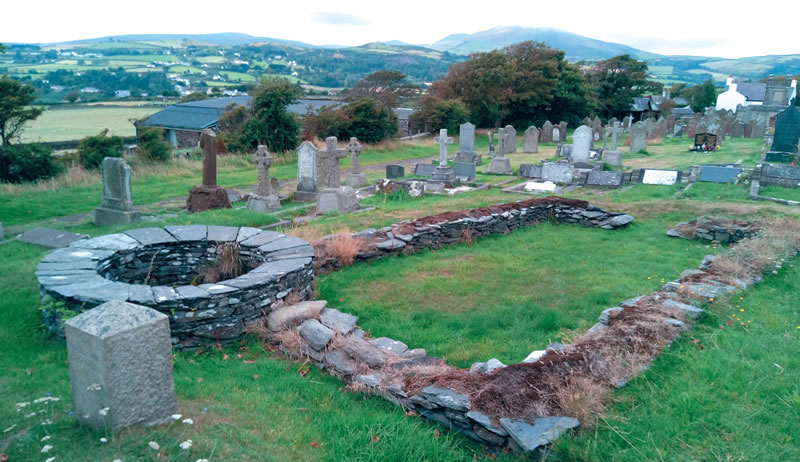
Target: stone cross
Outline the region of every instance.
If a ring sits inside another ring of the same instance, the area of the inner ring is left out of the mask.
[[[434,143],[438,144],[440,149],[439,158],[439,165],[443,167],[447,166],[447,161],[448,157],[447,146],[449,144],[453,144],[454,141],[452,137],[447,137],[447,129],[440,129],[440,133],[439,136],[434,138]]]
[[[608,129],[612,136],[611,141],[611,146],[610,151],[617,151],[618,136],[625,130],[620,126],[620,122],[614,120],[613,128]]]
[[[494,147],[493,138],[494,135],[489,130],[488,137],[489,156],[494,158],[495,151]]]
[[[498,128],[496,135],[498,144],[498,148],[496,152],[495,157],[503,157],[506,152],[507,147],[507,143],[509,139],[507,132],[507,128]]]
[[[200,145],[203,151],[203,185],[212,187],[217,185],[216,180],[217,175],[216,172],[216,135],[210,130],[202,130]]]
[[[257,150],[253,155],[253,159],[257,167],[257,187],[256,194],[259,196],[267,196],[271,194],[271,185],[269,179],[269,169],[272,163],[272,157],[265,145],[259,145]]]
[[[362,150],[362,145],[358,141],[356,137],[351,137],[346,149],[350,155],[351,159],[351,174],[360,174],[361,172],[360,168],[359,155]]]
[[[339,159],[346,157],[346,151],[337,147],[338,141],[336,137],[328,137],[326,140],[326,150],[318,152],[317,157],[320,163],[317,172],[319,184],[318,189],[331,188],[338,188],[341,184],[341,177],[339,165]]]

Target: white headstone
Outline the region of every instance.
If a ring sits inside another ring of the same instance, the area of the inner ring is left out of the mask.
[[[645,170],[642,179],[642,184],[661,185],[673,185],[677,183],[678,171],[654,170]]]
[[[593,132],[592,128],[584,125],[579,126],[573,134],[573,148],[570,157],[570,161],[574,163],[579,162],[588,163],[590,159],[590,153],[592,142]]]

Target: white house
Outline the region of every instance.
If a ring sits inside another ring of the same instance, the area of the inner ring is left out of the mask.
[[[756,82],[737,83],[731,75],[726,82],[727,90],[717,96],[716,110],[727,110],[736,111],[740,104],[742,107],[768,105],[787,106],[792,98],[796,97],[797,86],[797,81],[793,78],[789,84],[774,84],[772,78],[768,83]]]

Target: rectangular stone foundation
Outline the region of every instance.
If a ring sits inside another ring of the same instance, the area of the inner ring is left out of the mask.
[[[126,224],[132,223],[138,221],[140,217],[139,213],[135,211],[128,211],[116,210],[102,207],[98,207],[94,212],[95,224],[99,226],[106,226]]]
[[[316,202],[317,200],[318,193],[314,192],[302,191],[295,191],[293,195],[293,200],[300,202]]]

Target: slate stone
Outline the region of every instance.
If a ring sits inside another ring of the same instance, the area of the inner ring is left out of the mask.
[[[771,151],[766,153],[765,157],[765,161],[770,162],[774,162],[789,163],[794,161],[796,157],[793,153],[779,152],[775,152]]]
[[[157,303],[164,303],[171,302],[177,299],[178,295],[176,291],[172,287],[158,286],[151,287],[152,288],[155,299]]]
[[[259,231],[259,233],[250,236],[243,240],[238,240],[242,246],[253,247],[260,247],[268,244],[272,242],[285,237],[285,235],[281,233],[270,231]],[[240,235],[241,237],[241,230]]]
[[[71,243],[69,246],[74,248],[93,249],[100,249],[116,251],[121,250],[130,250],[139,246],[140,245],[138,241],[127,235],[122,233],[118,233],[116,234],[111,234],[89,239],[82,239]]]
[[[261,234],[262,230],[256,228],[248,227],[240,227],[237,234],[236,241],[240,243],[256,235]],[[258,245],[262,245],[267,242],[262,243]]]
[[[799,180],[800,182],[800,168],[796,167],[784,166],[779,166],[767,165],[765,171],[766,176],[771,177],[786,178],[784,179]]]
[[[357,322],[358,318],[350,314],[342,312],[338,310],[329,308],[325,308],[320,315],[320,322],[325,326],[341,334],[345,335],[351,332],[354,328]]]
[[[291,248],[288,249],[272,252],[267,256],[266,255],[266,260],[269,261],[282,259],[305,258],[315,257],[315,252],[313,248],[309,245],[304,245],[306,246]]]
[[[198,286],[200,288],[208,292],[213,295],[234,292],[238,290],[233,287],[227,286],[223,284],[218,284],[202,284]]]
[[[498,435],[502,436],[506,436],[509,434],[504,429],[496,426],[492,423],[490,417],[484,414],[473,410],[471,410],[466,413],[466,416],[490,431]]]
[[[375,374],[363,375],[359,375],[354,378],[355,382],[363,384],[371,388],[376,388],[380,386],[381,382],[381,374]]]
[[[153,292],[152,287],[139,284],[132,284],[129,288],[127,300],[132,303],[137,304],[143,304],[152,305],[156,303],[155,297]]]
[[[238,227],[223,226],[209,225],[207,228],[207,240],[211,241],[220,242],[225,242],[236,241],[239,231]]]
[[[391,179],[398,178],[402,178],[405,174],[405,170],[403,166],[399,165],[386,165],[386,178]]]
[[[208,233],[208,227],[204,225],[187,225],[183,226],[168,226],[164,228],[179,241],[193,241],[206,240]]]
[[[298,332],[308,343],[311,347],[320,352],[330,341],[333,335],[333,331],[327,327],[323,325],[316,319],[308,319],[298,326]]]
[[[357,370],[357,365],[353,360],[349,358],[341,351],[332,351],[325,354],[324,360],[326,364],[336,372],[343,375],[350,376],[354,375]]]
[[[56,274],[37,274],[37,282],[41,285],[47,287],[60,294],[67,293],[71,294],[66,296],[71,296],[77,292],[68,288],[58,288],[55,286],[61,286],[77,284],[96,283],[107,281],[94,271],[83,270],[81,271],[75,271],[67,273],[63,272]]]
[[[436,168],[436,165],[430,164],[423,164],[419,163],[415,164],[414,175],[428,178],[432,177],[433,174]]]
[[[541,417],[535,419],[532,425],[522,420],[516,419],[501,418],[500,423],[517,445],[526,453],[530,453],[538,448],[549,444],[555,441],[563,434],[569,430],[579,426],[579,420],[569,417]]]
[[[307,241],[293,236],[284,236],[281,237],[266,244],[258,246],[258,250],[265,253],[269,253],[300,247],[308,247],[309,245]],[[242,244],[248,245],[249,240]],[[253,238],[251,239],[257,239],[260,235]]]
[[[369,341],[372,345],[377,347],[386,352],[391,354],[400,355],[404,353],[408,350],[408,346],[404,343],[396,340],[385,337],[380,337]]]
[[[316,301],[307,301],[294,305],[287,306],[279,308],[271,312],[267,318],[267,325],[271,331],[275,332],[291,328],[309,319],[317,318],[327,303],[324,299]]]
[[[349,336],[342,348],[345,352],[355,359],[364,363],[373,368],[378,368],[383,366],[386,360],[386,356],[384,352],[363,339],[357,337]]]
[[[43,258],[41,262],[52,263],[66,263],[89,260],[97,261],[98,260],[103,260],[114,254],[116,252],[110,250],[92,249],[68,248],[64,248],[52,252]]]
[[[121,301],[111,301],[67,320],[65,326],[74,414],[77,419],[97,429],[120,429],[135,425],[147,425],[165,423],[178,410],[172,374],[173,361],[168,317],[163,314],[151,309]],[[108,407],[108,413],[103,417],[99,411]]]
[[[595,170],[589,172],[587,178],[586,185],[592,186],[613,187],[618,187],[622,185],[623,179],[623,171],[593,171]]]
[[[798,142],[800,139],[800,111],[794,104],[790,104],[787,108],[778,114],[775,119],[773,143],[771,147],[770,151],[798,153]]]
[[[210,294],[205,290],[201,288],[191,285],[185,285],[174,288],[177,294],[179,299],[186,300],[190,300],[203,298],[207,298]]]
[[[405,247],[406,243],[401,240],[397,239],[389,239],[375,244],[376,248],[383,250],[388,250],[399,249]]]
[[[713,166],[703,166],[700,177],[701,182],[729,183],[733,182],[742,171],[740,168],[719,167]]]
[[[542,179],[546,181],[551,181],[558,184],[570,184],[573,180],[574,170],[572,165],[560,163],[545,163],[543,166],[542,175]]]
[[[125,232],[125,234],[135,239],[143,245],[149,245],[178,242],[171,234],[170,234],[162,228],[141,228],[137,229],[132,229]]]
[[[542,178],[542,169],[543,169],[542,165],[526,164],[521,164],[519,170],[519,176],[526,178]]]
[[[468,180],[474,180],[476,175],[476,166],[474,163],[454,162],[453,161],[452,166],[454,174],[457,178],[464,178]]]
[[[245,274],[239,278],[260,277],[265,277],[274,278],[302,269],[311,262],[311,258],[294,258],[290,259],[284,259],[266,262],[250,272]]]
[[[623,311],[623,308],[619,307],[614,307],[603,310],[598,320],[601,324],[608,325],[610,320],[615,314]]]
[[[420,395],[429,401],[440,406],[457,411],[466,412],[471,404],[467,397],[451,389],[437,386],[426,386],[420,391]]]
[[[623,215],[615,216],[609,220],[608,224],[614,227],[622,227],[627,225],[634,221],[634,217],[630,215],[625,214]]]
[[[67,247],[74,242],[85,239],[89,236],[82,234],[78,234],[65,231],[39,227],[25,232],[19,238],[19,240],[26,243],[39,245],[50,248],[55,249]]]

